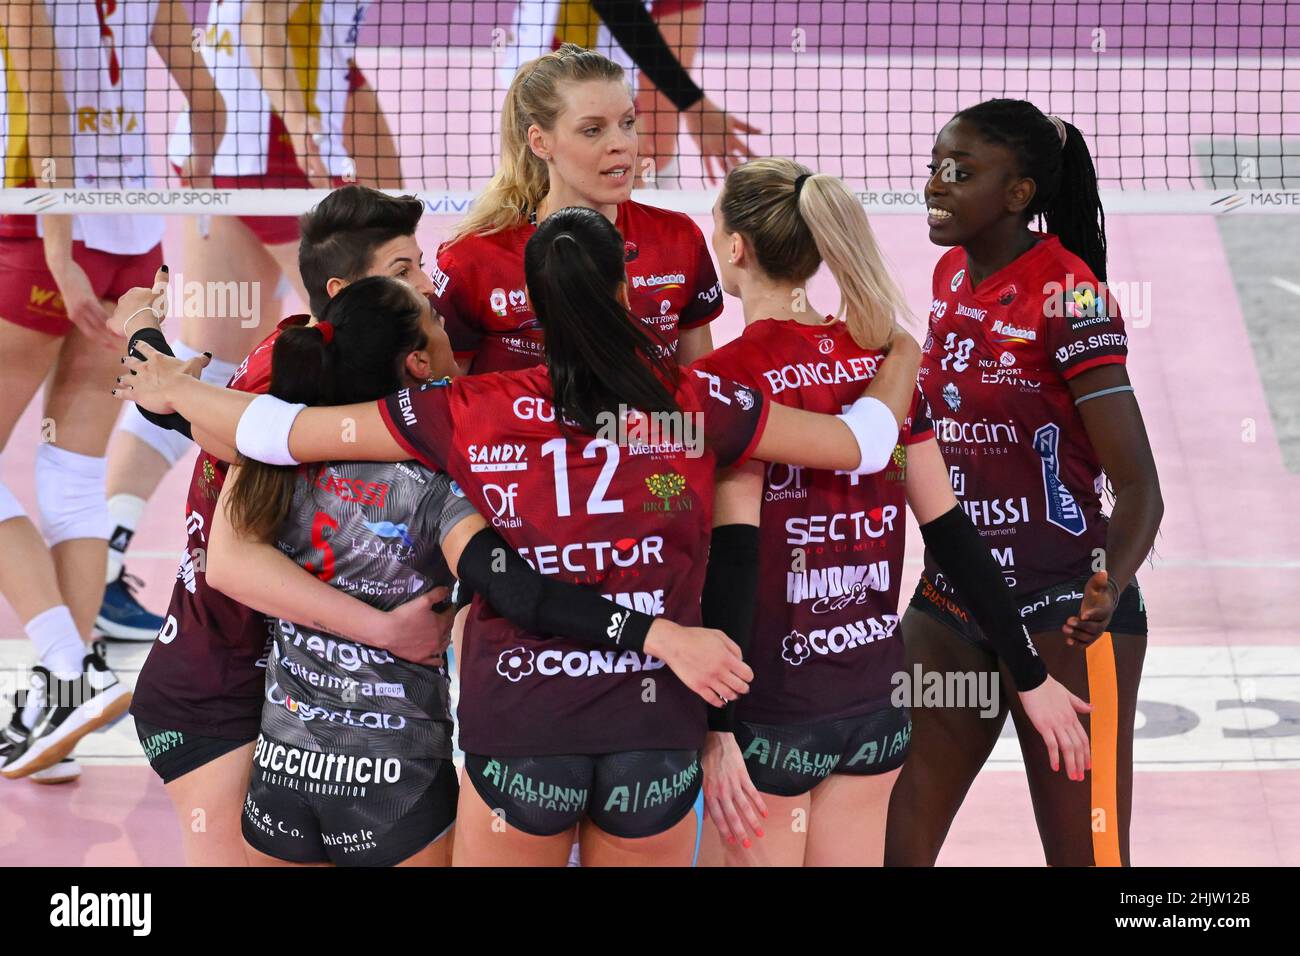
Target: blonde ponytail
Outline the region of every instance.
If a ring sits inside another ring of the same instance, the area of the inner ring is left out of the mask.
[[[601,54],[567,42],[556,50],[524,64],[513,78],[503,104],[501,115],[501,153],[497,171],[463,220],[458,224],[448,242],[453,243],[469,235],[490,235],[518,225],[535,209],[550,189],[547,164],[531,152],[527,131],[534,124],[548,131],[552,129],[563,106],[561,83],[594,80],[625,80],[623,68]]]
[[[885,263],[867,216],[861,205],[840,179],[826,174],[815,174],[805,182],[798,198],[799,210],[808,227],[821,258],[827,265],[841,292],[840,315],[845,318],[851,336],[861,348],[878,348],[887,343],[895,324],[911,316],[902,292]]]
[[[742,234],[754,250],[758,264],[770,277],[799,283],[810,279],[824,260],[842,293],[838,315],[845,320],[853,340],[862,348],[878,348],[887,343],[895,323],[911,317],[902,292],[886,266],[864,210],[840,179],[826,174],[813,174],[800,164],[785,158],[756,159],[731,170],[724,185],[721,206],[725,229]],[[796,189],[796,180],[805,176],[801,189]]]

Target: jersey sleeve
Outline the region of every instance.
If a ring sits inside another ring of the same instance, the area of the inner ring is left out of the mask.
[[[460,254],[463,250],[445,245],[439,249],[436,263],[431,273],[434,290],[433,304],[444,320],[446,331],[456,359],[462,362],[472,358],[480,347],[484,333],[473,307],[473,277],[471,271],[462,264]]]
[[[450,402],[450,380],[426,384],[418,389],[407,388],[381,399],[378,404],[382,418],[394,438],[414,459],[435,470],[444,470],[450,453],[454,430]]]
[[[1067,380],[1091,368],[1109,364],[1124,364],[1127,356],[1127,337],[1122,317],[1114,300],[1094,283],[1083,281],[1065,289],[1045,302],[1045,346],[1051,355],[1054,366]]]
[[[740,466],[750,458],[762,435],[770,408],[762,392],[692,365],[684,377],[684,382],[694,393],[704,421],[704,439],[714,453],[719,467]]]
[[[698,226],[691,220],[693,242],[695,246],[692,296],[679,317],[679,329],[691,329],[706,325],[718,317],[723,311],[723,299],[721,286],[703,235]]]
[[[931,410],[922,392],[918,386],[909,412],[908,424],[903,437],[904,444],[911,445],[920,443],[934,437],[934,427]]]
[[[432,536],[440,544],[451,531],[464,519],[478,513],[469,501],[464,490],[446,473],[437,473],[433,476],[428,493],[418,511],[422,537]]]

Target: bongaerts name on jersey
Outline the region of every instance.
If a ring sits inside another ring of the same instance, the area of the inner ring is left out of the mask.
[[[785,390],[818,385],[829,385],[870,380],[876,373],[879,359],[873,355],[842,360],[794,363],[762,372],[774,396]]]

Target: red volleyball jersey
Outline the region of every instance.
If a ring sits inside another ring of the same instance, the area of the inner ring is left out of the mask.
[[[958,246],[947,252],[935,267],[929,329],[918,380],[935,416],[935,432],[944,455],[957,498],[985,539],[1016,594],[1031,593],[1091,571],[1096,551],[1105,547],[1107,518],[1101,510],[1102,469],[1066,383],[1070,378],[1098,365],[1125,363],[1127,338],[1121,316],[1084,262],[1064,248],[1055,236],[1043,234],[1038,244],[972,289],[966,273],[966,253]],[[927,551],[925,574],[943,590],[951,590]]]
[[[745,461],[762,433],[768,407],[759,392],[703,372],[684,374],[676,396],[685,415],[680,431],[653,435],[643,429],[648,417],[636,416],[626,434],[560,432],[546,369],[538,368],[463,378],[415,391],[403,390],[380,404],[387,424],[399,443],[417,460],[450,473],[508,543],[541,573],[596,587],[617,604],[698,626],[711,524],[715,467]],[[468,753],[512,756],[605,753],[644,749],[693,749],[701,746],[706,732],[706,705],[653,656],[528,634],[499,616],[477,595],[465,631],[458,716],[461,748]]]
[[[163,629],[151,647],[136,684],[131,712],[148,722],[169,729],[225,739],[251,739],[257,735],[261,717],[265,661],[274,628],[264,616],[206,585],[207,537],[229,464],[202,451],[196,461],[186,500],[186,542]],[[227,387],[259,395],[269,391],[273,347],[282,329],[308,323],[308,315],[296,315],[284,320],[243,360]]]
[[[739,700],[736,713],[743,719],[780,724],[850,716],[876,709],[892,693],[891,675],[905,668],[904,648],[896,629],[905,537],[905,478],[907,446],[934,437],[919,391],[888,468],[867,476],[772,463],[767,466],[761,507],[758,603],[748,660],[755,673],[750,692]],[[858,347],[842,321],[814,326],[767,318],[750,324],[738,338],[694,364],[761,390],[772,401],[813,412],[838,414],[859,398],[875,374],[883,353]]]
[[[523,261],[524,246],[538,228],[526,222],[490,236],[469,236],[439,249],[437,263],[431,274],[435,288],[434,304],[445,320],[447,332],[458,361],[472,360],[470,373],[523,369],[544,362],[544,336],[526,295]],[[723,304],[721,288],[703,235],[692,219],[684,214],[629,201],[619,205],[615,224],[624,239],[631,311],[664,340],[668,358],[675,358],[679,331],[708,324],[722,312]]]

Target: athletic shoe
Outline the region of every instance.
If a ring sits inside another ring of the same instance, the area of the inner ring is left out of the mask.
[[[28,730],[21,720],[22,706],[19,702],[19,694],[14,694],[14,709],[10,722],[0,729],[0,770],[4,767],[9,761],[13,757],[25,747],[28,736]]]
[[[16,748],[0,770],[0,775],[10,779],[20,778],[55,765],[68,755],[85,735],[118,719],[129,707],[132,695],[105,663],[103,641],[97,641],[83,660],[83,673],[77,678],[65,681],[54,677],[41,667],[32,672],[48,681],[41,709],[26,741]]]
[[[28,730],[20,718],[25,705],[22,699],[25,694],[15,693],[11,720],[0,732],[0,768],[4,765],[12,754],[27,742]],[[74,781],[80,777],[81,769],[74,757],[66,757],[57,764],[29,775],[29,779],[38,784],[59,784]],[[49,676],[45,668],[39,666],[33,669],[40,672],[41,686],[45,686]]]
[[[135,596],[136,591],[144,585],[140,578],[127,574],[123,568],[116,580],[106,586],[101,608],[95,622],[96,628],[105,638],[128,641],[153,641],[165,621],[162,617],[149,612],[140,605]]]
[[[69,756],[62,759],[57,764],[29,775],[27,779],[37,784],[54,785],[68,783],[75,781],[81,776],[81,767],[74,757]]]

